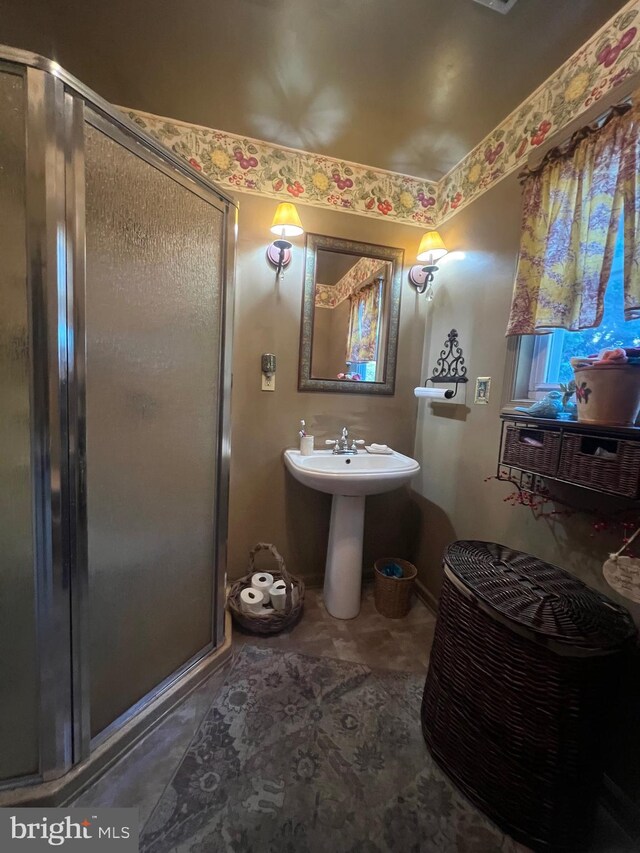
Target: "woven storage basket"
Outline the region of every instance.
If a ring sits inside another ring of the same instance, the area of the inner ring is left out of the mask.
[[[610,710],[615,707],[619,673],[636,635],[629,612],[562,570],[526,554],[493,543],[461,541],[448,546],[444,556],[445,574],[422,706],[422,730],[433,757],[464,792],[482,810],[513,837],[536,850],[586,850],[602,773],[602,749],[610,724]]]
[[[390,618],[401,618],[407,615],[411,606],[411,597],[417,573],[415,566],[407,561],[396,558],[384,558],[374,562],[374,596],[376,608],[381,615]],[[395,563],[403,569],[403,578],[386,577],[382,571],[384,564]]]
[[[623,552],[631,545],[640,534],[640,527],[622,546],[617,552],[611,554],[603,567],[603,574],[607,583],[621,595],[630,600],[640,604],[640,557],[623,556]]]
[[[551,476],[555,475],[557,469],[561,438],[560,432],[537,430],[532,428],[513,425],[508,425],[505,431],[505,439],[502,458],[503,463],[517,467],[521,469]],[[541,448],[526,443],[522,440],[528,436],[533,437],[542,443]]]
[[[230,612],[237,623],[250,632],[263,635],[275,634],[295,624],[302,614],[305,589],[304,582],[287,571],[284,560],[273,544],[259,543],[250,551],[249,562],[249,572],[244,576],[232,584],[228,594],[227,601]],[[267,550],[272,554],[277,564],[277,569],[270,570],[275,582],[281,579],[285,581],[287,587],[285,607],[284,611],[278,611],[271,608],[264,608],[264,614],[252,614],[244,612],[241,608],[240,594],[243,589],[251,585],[252,575],[256,572],[255,565],[255,555],[262,550]],[[295,605],[293,599],[294,590],[298,591]]]
[[[640,476],[640,444],[622,439],[616,439],[573,433],[566,433],[563,438],[558,474],[561,478],[597,489],[634,498],[638,496]],[[611,459],[595,456],[593,450],[598,441],[615,452],[617,458]]]

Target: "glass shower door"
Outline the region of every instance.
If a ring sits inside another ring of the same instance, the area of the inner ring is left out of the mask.
[[[141,145],[129,141],[87,109],[84,135],[86,231],[86,286],[84,296],[84,364],[86,540],[89,644],[86,672],[90,697],[90,735],[103,737],[127,716],[134,706],[212,648],[215,574],[221,329],[223,303],[224,207],[158,162]]]

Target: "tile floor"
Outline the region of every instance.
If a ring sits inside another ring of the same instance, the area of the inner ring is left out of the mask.
[[[373,668],[393,669],[425,673],[435,625],[435,615],[416,599],[408,616],[401,620],[389,620],[376,612],[372,587],[365,587],[361,612],[357,619],[346,621],[336,620],[328,614],[323,604],[321,590],[307,590],[303,618],[294,628],[275,637],[261,638],[234,629],[234,646],[246,643],[294,651],[315,656],[325,656],[363,663]],[[173,774],[226,675],[226,667],[201,685],[152,732],[139,743],[97,782],[78,797],[73,805],[103,807],[138,807],[141,829]]]
[[[304,617],[294,628],[273,637],[261,638],[238,630],[234,630],[234,644],[250,643],[255,646],[264,646],[316,656],[326,656],[364,664],[373,669],[379,668],[426,673],[429,655],[435,627],[435,615],[415,598],[410,613],[404,619],[388,619],[378,613],[374,605],[373,587],[368,585],[364,587],[361,611],[358,617],[352,620],[338,620],[329,615],[324,606],[321,590],[306,590]]]
[[[435,615],[416,599],[408,616],[401,620],[391,620],[381,616],[375,609],[372,586],[365,586],[361,612],[356,619],[347,621],[333,619],[324,608],[321,590],[307,590],[303,619],[293,629],[271,638],[262,638],[234,629],[234,648],[244,643],[363,663],[371,668],[390,669],[426,673],[435,624]],[[73,806],[135,807],[139,809],[140,829],[145,824],[178,766],[183,755],[226,676],[227,666],[202,684],[153,731],[113,767],[96,783],[77,798]],[[603,812],[599,818],[596,836],[588,853],[632,853],[636,849]]]

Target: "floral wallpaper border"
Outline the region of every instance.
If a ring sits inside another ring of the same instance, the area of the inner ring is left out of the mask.
[[[369,279],[373,279],[378,272],[385,272],[385,266],[391,267],[391,262],[380,259],[361,257],[342,277],[335,285],[316,284],[316,291],[315,304],[318,307],[334,309],[363,286]]]
[[[437,227],[525,163],[530,152],[629,77],[640,70],[640,0],[631,0],[477,146],[437,183],[207,128],[131,110],[124,111],[142,129],[185,159],[196,169],[227,190],[245,192],[378,218],[428,229]]]
[[[526,162],[530,152],[577,117],[611,90],[640,69],[640,0],[631,0],[552,75],[439,182],[437,196],[437,223],[442,223]]]
[[[299,202],[428,228],[435,225],[436,192],[437,184],[426,180],[285,147],[230,133],[189,124],[132,110],[124,111],[143,130],[189,162],[191,166],[228,191],[247,192],[286,201]]]

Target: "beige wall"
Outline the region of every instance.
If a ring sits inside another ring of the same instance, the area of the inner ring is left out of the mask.
[[[299,205],[306,231],[405,248],[396,393],[393,397],[297,392],[297,379],[304,254],[304,237],[295,241],[292,265],[278,284],[264,257],[275,201],[240,195],[232,404],[233,421],[229,545],[229,570],[232,577],[244,573],[249,548],[259,540],[274,541],[293,570],[319,582],[323,571],[331,498],[298,485],[283,469],[282,449],[296,445],[299,420],[304,417],[319,446],[346,425],[356,437],[386,442],[418,459],[423,469],[410,490],[368,498],[364,565],[387,552],[415,560],[423,584],[437,598],[441,580],[440,558],[445,545],[457,538],[491,539],[525,550],[569,569],[591,585],[615,597],[602,578],[601,565],[617,540],[593,532],[588,516],[535,520],[530,510],[503,502],[511,488],[506,484],[487,480],[496,470],[506,357],[506,329],[520,230],[520,186],[512,175],[442,227],[442,235],[453,256],[440,266],[433,303],[417,296],[406,280],[406,268],[412,264],[421,230]],[[457,328],[470,376],[464,407],[415,399],[412,389],[430,374],[449,329]],[[273,351],[278,357],[275,393],[260,391],[260,354]],[[477,375],[493,377],[489,405],[473,405],[474,380]],[[569,496],[581,505],[594,499],[575,489]],[[640,621],[640,608],[626,602]]]
[[[346,356],[351,301],[346,299],[333,309],[323,308],[316,308],[314,317],[313,332],[313,341],[311,365],[311,376],[317,378],[336,378],[339,372],[343,372],[347,369]]]
[[[504,335],[509,311],[520,233],[520,185],[513,174],[443,226],[440,232],[450,251],[464,251],[465,258],[452,257],[442,264],[436,280],[436,295],[428,311],[423,373],[430,373],[449,329],[457,328],[470,378],[465,407],[420,401],[416,433],[415,455],[423,468],[414,485],[422,523],[415,553],[422,579],[432,593],[437,596],[441,579],[440,556],[446,543],[456,538],[490,539],[529,552],[572,571],[590,585],[616,598],[602,577],[602,563],[618,540],[594,533],[588,515],[535,520],[530,510],[510,505],[503,500],[513,489],[506,483],[484,480],[496,473],[507,342]],[[490,404],[477,406],[472,402],[476,376],[492,376]],[[591,498],[583,491],[574,488],[567,496],[581,506],[611,507],[614,499],[602,497]],[[621,599],[640,621],[640,607]]]
[[[436,281],[436,293],[427,317],[423,375],[430,373],[448,331],[453,327],[458,330],[470,378],[465,407],[420,401],[416,432],[415,455],[422,465],[421,475],[414,483],[414,509],[420,521],[412,555],[422,581],[436,598],[442,579],[441,556],[445,545],[453,540],[473,538],[496,541],[528,552],[568,569],[582,580],[626,606],[640,623],[640,606],[619,597],[602,579],[602,565],[611,550],[619,548],[621,538],[594,534],[588,515],[535,520],[530,509],[503,502],[512,489],[508,484],[486,479],[496,472],[506,354],[505,329],[509,311],[520,231],[520,186],[512,175],[442,227],[443,240],[451,250],[465,251],[465,258],[442,262]],[[612,730],[616,741],[608,751],[608,776],[636,802],[640,804],[640,770],[637,759],[640,749],[640,666],[634,661],[623,684],[627,694],[615,709],[620,716]],[[562,495],[586,507],[613,508],[612,499],[569,488]],[[492,376],[490,404],[473,405],[473,388],[476,376]]]
[[[234,578],[246,572],[249,549],[259,540],[273,542],[284,556],[290,569],[315,582],[322,581],[329,523],[330,497],[301,486],[283,469],[282,450],[297,444],[300,417],[321,446],[326,438],[335,438],[344,424],[355,437],[389,444],[404,453],[413,453],[417,403],[412,389],[420,381],[426,305],[403,278],[396,388],[395,396],[297,392],[298,360],[303,280],[304,238],[294,240],[293,261],[280,284],[264,258],[275,201],[240,194],[232,405],[232,448],[229,543],[229,575]],[[408,556],[415,538],[415,515],[408,490],[368,498],[365,525],[365,566],[381,555]],[[420,229],[369,220],[362,217],[298,205],[306,232],[405,248],[405,264],[412,265],[421,233]],[[260,391],[260,354],[271,351],[277,355],[276,391],[272,393]]]
[[[311,376],[327,378],[336,375],[329,372],[331,349],[333,310],[328,308],[316,308],[314,313],[312,351],[311,358]]]

